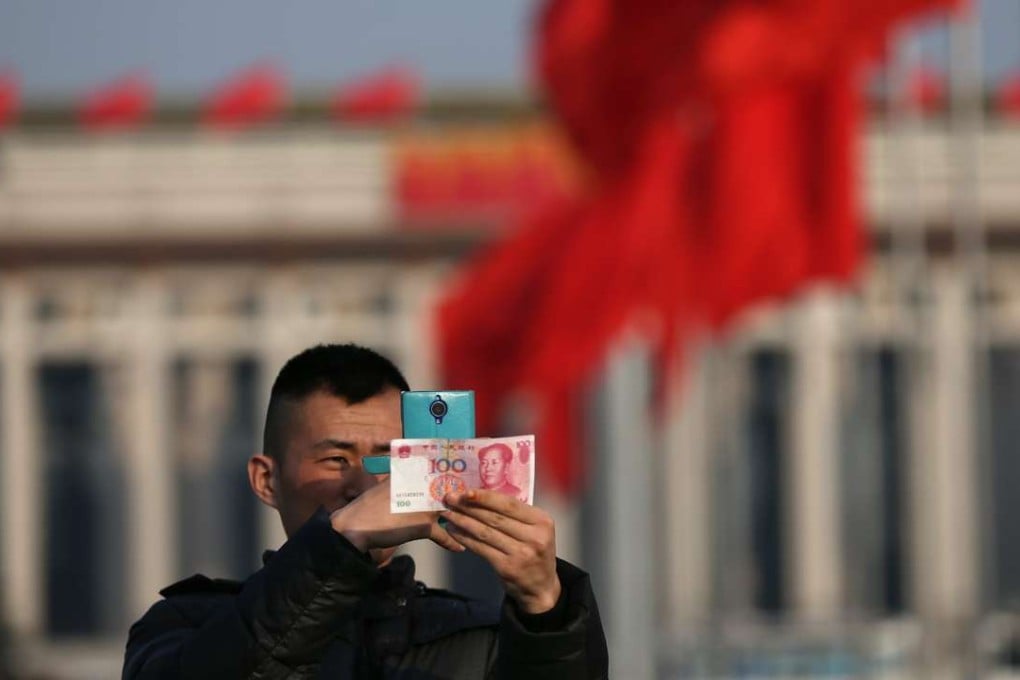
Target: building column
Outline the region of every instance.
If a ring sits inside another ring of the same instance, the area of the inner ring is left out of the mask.
[[[799,316],[792,340],[793,352],[793,377],[790,455],[786,470],[790,493],[785,522],[788,529],[786,550],[790,565],[786,572],[786,588],[793,613],[805,621],[831,621],[841,617],[843,601],[843,570],[839,452],[840,448],[839,373],[840,352],[839,301],[837,296],[823,289],[808,294],[797,312]]]
[[[45,560],[41,538],[46,530],[44,525],[42,472],[45,452],[40,444],[40,405],[32,338],[32,294],[28,282],[16,274],[0,279],[0,340],[2,344],[2,364],[0,368],[0,456],[2,488],[3,588],[4,618],[16,636],[31,636],[41,632],[44,625],[45,594],[43,584]]]
[[[658,632],[655,624],[656,609],[651,558],[655,541],[655,521],[652,497],[654,458],[648,398],[650,385],[647,353],[634,341],[621,343],[610,356],[606,370],[604,422],[601,429],[602,444],[598,463],[601,468],[599,476],[603,481],[604,551],[605,617],[610,654],[610,677],[644,680],[656,677]]]
[[[911,376],[914,390],[912,401],[912,438],[910,458],[912,544],[910,573],[914,606],[923,619],[939,628],[967,622],[976,614],[979,600],[979,540],[977,484],[978,457],[973,409],[975,389],[969,290],[965,277],[951,269],[932,270],[933,279],[931,321],[927,342]]]
[[[668,627],[701,623],[710,617],[712,602],[712,515],[711,432],[708,406],[710,349],[705,346],[690,352],[684,369],[683,382],[669,406],[661,450],[656,459],[657,479],[656,497],[659,503],[660,535],[665,543],[657,580],[659,592],[663,595],[660,606],[661,623]]]
[[[126,390],[123,405],[131,417],[123,421],[128,429],[124,438],[127,443],[128,514],[126,519],[131,565],[128,604],[132,616],[140,615],[157,598],[157,593],[177,576],[178,533],[177,529],[176,476],[170,445],[170,403],[169,357],[166,345],[165,315],[166,311],[165,286],[157,275],[140,275],[134,291],[130,315],[132,334],[129,355],[124,365]]]

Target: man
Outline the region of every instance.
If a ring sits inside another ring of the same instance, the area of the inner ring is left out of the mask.
[[[493,491],[477,490],[446,496],[447,512],[390,514],[388,478],[369,474],[362,468],[362,457],[388,452],[390,440],[401,436],[400,392],[409,386],[392,362],[367,349],[351,345],[314,347],[289,360],[272,386],[262,451],[247,462],[250,486],[259,499],[279,512],[288,540],[254,575],[240,583],[195,576],[162,590],[163,600],[155,604],[130,630],[123,673],[124,679],[343,678],[403,678],[420,680],[445,678],[606,678],[608,671],[605,639],[587,575],[555,557],[554,524],[545,512]],[[470,550],[488,561],[504,583],[507,596],[500,610],[415,582],[413,560],[392,555],[398,545],[424,537],[451,551]]]
[[[508,469],[513,458],[513,450],[505,444],[496,443],[479,449],[477,454],[479,459],[479,469],[482,487],[506,495],[522,500],[522,490],[508,479]]]

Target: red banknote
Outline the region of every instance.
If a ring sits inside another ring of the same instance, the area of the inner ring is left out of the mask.
[[[533,499],[535,475],[535,451],[533,435],[498,438],[446,439],[396,439],[391,442],[390,476],[391,492],[391,513],[445,510],[441,500],[447,493],[464,492],[470,489],[488,489],[517,498],[530,505]]]

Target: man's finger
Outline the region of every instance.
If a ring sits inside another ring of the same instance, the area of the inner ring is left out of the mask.
[[[451,524],[450,527],[450,532],[454,539],[468,550],[478,555],[487,561],[496,570],[497,574],[502,575],[502,565],[506,557],[505,553],[478,539],[467,532]]]
[[[464,504],[487,509],[500,514],[510,517],[526,524],[536,524],[541,512],[511,496],[484,489],[472,489],[460,494],[452,494],[452,502],[456,505]]]
[[[466,534],[474,539],[492,547],[504,554],[510,554],[518,541],[497,529],[461,512],[452,510],[445,512],[441,515],[450,522],[457,531],[457,535]]]
[[[464,552],[465,548],[462,544],[455,539],[442,527],[437,522],[433,522],[429,539],[438,545],[453,552]]]
[[[532,526],[514,518],[477,505],[461,502],[450,506],[452,510],[476,520],[487,526],[503,533],[510,537],[519,541],[526,541],[530,539],[534,530]]]

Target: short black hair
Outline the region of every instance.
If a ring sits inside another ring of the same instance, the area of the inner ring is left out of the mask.
[[[263,453],[281,461],[284,452],[291,407],[314,393],[323,392],[343,399],[349,404],[357,404],[391,389],[410,390],[406,379],[393,362],[375,351],[355,344],[323,344],[305,350],[288,360],[277,376],[272,386],[267,411],[263,440]]]

